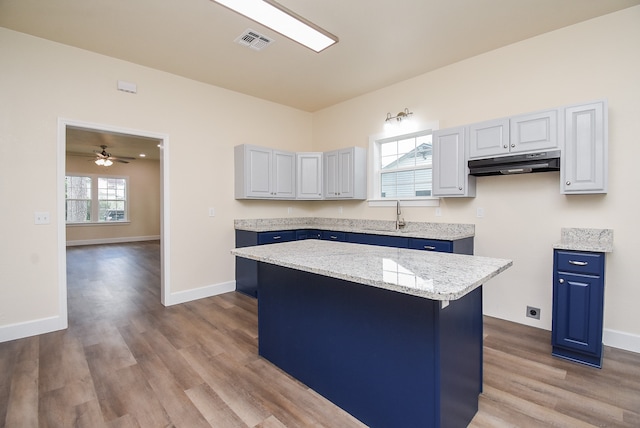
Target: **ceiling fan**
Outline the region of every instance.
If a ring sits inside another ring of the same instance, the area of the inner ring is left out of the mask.
[[[98,165],[103,166],[109,166],[113,164],[113,162],[129,163],[129,160],[134,160],[134,157],[129,157],[121,156],[117,157],[112,155],[106,151],[107,147],[106,145],[101,145],[100,147],[103,151],[93,150],[97,157],[94,162]]]

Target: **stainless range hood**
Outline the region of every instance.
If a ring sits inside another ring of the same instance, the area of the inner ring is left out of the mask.
[[[560,150],[549,151],[526,154],[511,155],[491,158],[468,161],[469,174],[475,176],[505,175],[529,173],[534,173],[560,170]]]

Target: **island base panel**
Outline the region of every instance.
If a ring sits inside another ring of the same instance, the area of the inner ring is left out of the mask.
[[[371,427],[466,427],[476,413],[482,385],[482,293],[480,287],[441,310],[441,302],[264,263],[259,263],[259,354]]]

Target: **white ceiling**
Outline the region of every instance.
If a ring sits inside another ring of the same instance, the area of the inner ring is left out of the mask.
[[[624,8],[640,4],[640,0],[280,0],[281,4],[339,37],[340,42],[318,54],[209,0],[0,0],[0,26],[128,61],[311,112],[470,57],[550,31]],[[233,42],[248,27],[271,37],[276,41],[262,51],[255,51]]]

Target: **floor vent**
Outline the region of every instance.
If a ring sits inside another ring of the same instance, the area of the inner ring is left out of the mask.
[[[265,48],[274,41],[270,38],[250,29],[248,29],[235,39],[235,42],[248,47],[255,50],[259,51]]]

